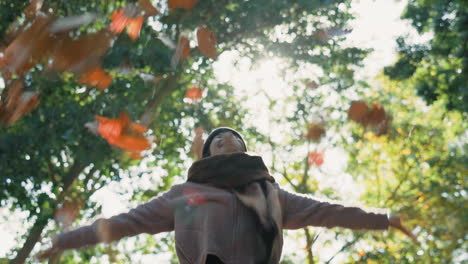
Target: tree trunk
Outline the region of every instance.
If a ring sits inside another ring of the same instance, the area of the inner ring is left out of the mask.
[[[26,258],[28,257],[35,245],[40,238],[42,232],[46,225],[47,225],[49,218],[38,218],[31,229],[30,228],[29,234],[22,248],[18,253],[16,257],[11,261],[11,264],[21,264],[25,263]]]

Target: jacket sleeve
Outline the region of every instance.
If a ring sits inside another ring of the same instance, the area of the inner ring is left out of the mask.
[[[342,205],[318,201],[310,197],[296,194],[280,189],[279,191],[280,201],[282,205],[283,217],[283,229],[297,229],[305,227],[309,225],[327,227],[325,228],[342,227],[352,229],[366,229],[383,230],[388,228],[389,222],[386,214],[382,214],[367,212],[360,208],[356,207],[346,207]]]
[[[120,214],[107,219],[102,218],[97,220],[91,225],[85,226],[69,232],[58,235],[54,240],[54,245],[61,249],[68,249],[77,248],[89,245],[93,245],[102,242],[109,242],[118,240],[124,237],[132,236],[143,233],[155,234],[161,232],[174,230],[174,208],[173,203],[174,187],[171,190],[155,198],[149,202],[138,206],[127,213]]]

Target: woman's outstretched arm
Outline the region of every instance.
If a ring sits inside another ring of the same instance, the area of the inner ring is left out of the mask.
[[[370,229],[378,230],[387,229],[389,225],[389,220],[386,214],[368,212],[358,207],[347,207],[340,204],[319,201],[309,196],[297,194],[280,189],[280,200],[282,204],[283,216],[283,228],[288,229],[295,229],[302,228],[309,225],[316,226],[320,226],[329,228],[336,227],[341,227],[353,229]]]
[[[141,205],[131,210],[127,213],[120,214],[107,219],[106,218],[98,219],[91,225],[81,227],[72,231],[61,234],[54,238],[52,248],[38,255],[39,260],[49,258],[55,252],[61,250],[77,248],[93,245],[102,242],[110,242],[118,240],[124,237],[132,236],[143,233],[153,234],[166,231],[172,231],[174,227],[174,200],[176,191],[172,188],[171,190],[155,198],[149,202]]]
[[[280,189],[279,192],[283,215],[283,229],[298,229],[309,225],[316,226],[320,226],[329,228],[336,227],[341,227],[353,229],[382,230],[386,230],[389,226],[397,229],[401,231],[411,238],[416,243],[418,243],[415,235],[405,228],[401,221],[401,217],[394,215],[388,217],[387,214],[380,213],[368,212],[358,207],[347,207],[340,204],[319,201],[308,196],[293,193]]]

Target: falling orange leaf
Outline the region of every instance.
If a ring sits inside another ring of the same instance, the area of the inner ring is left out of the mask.
[[[318,85],[315,81],[311,81],[306,84],[308,88],[313,89],[317,88],[318,86]]]
[[[147,16],[154,16],[160,13],[159,12],[151,3],[150,0],[139,0],[139,5],[143,11],[144,11]]]
[[[197,30],[198,48],[202,54],[209,58],[216,59],[218,55],[217,52],[216,48],[217,40],[215,33],[206,28],[201,28]]]
[[[179,41],[179,44],[181,52],[181,57],[185,59],[186,58],[189,56],[190,52],[190,45],[188,39],[186,37],[182,36]]]
[[[2,61],[3,66],[10,72],[22,75],[28,71],[45,56],[49,54],[53,50],[55,42],[52,35],[48,32],[47,28],[52,22],[52,18],[43,15],[37,17],[30,27],[29,27],[18,35],[4,51],[4,55]]]
[[[310,152],[308,155],[308,160],[309,166],[313,165],[313,164],[319,167],[324,163],[324,158],[323,153],[319,152]]]
[[[111,23],[108,29],[116,34],[121,33],[127,27],[127,33],[134,41],[138,36],[144,21],[144,16],[137,16],[133,18],[126,15],[126,9],[122,8],[113,12],[111,16]]]
[[[9,86],[5,88],[4,92],[2,94],[2,103],[0,106],[0,122],[7,126],[12,124],[25,115],[32,111],[40,102],[39,93],[35,92],[29,91],[24,92],[22,83],[17,80],[12,82]]]
[[[380,104],[376,103],[375,102],[372,109],[369,113],[366,122],[367,120],[366,124],[376,126],[382,122],[386,119],[386,114],[384,109]]]
[[[348,111],[348,117],[349,119],[359,123],[364,123],[367,118],[367,116],[369,112],[366,102],[361,101],[357,101],[352,103]]]
[[[129,19],[129,22],[127,28],[127,33],[131,39],[135,40],[139,36],[140,32],[142,26],[144,21],[144,17],[143,16],[139,16],[133,19]]]
[[[195,158],[197,160],[201,159],[204,142],[203,137],[204,130],[202,126],[200,126],[195,129],[195,135],[191,148],[191,152]]]
[[[109,27],[110,30],[116,34],[118,34],[122,32],[124,30],[128,23],[128,19],[124,14],[124,10],[123,8],[113,12],[111,16],[111,23]]]
[[[60,207],[55,210],[54,216],[55,220],[62,224],[65,227],[69,227],[78,216],[83,205],[83,201],[73,202],[67,201]]]
[[[116,146],[129,152],[132,158],[136,159],[141,158],[140,152],[149,148],[150,146],[150,141],[142,134],[147,131],[147,128],[143,126],[138,124],[132,123],[127,113],[121,113],[117,119],[106,118],[101,116],[96,115],[95,117],[98,122],[98,127],[97,131],[103,138],[107,140],[109,144]]]
[[[196,87],[190,87],[192,88],[188,89],[185,95],[185,98],[187,98],[193,101],[197,101],[198,100],[202,97],[203,91],[203,89]]]
[[[101,68],[95,68],[83,74],[80,78],[78,82],[80,84],[84,85],[97,86],[100,91],[102,91],[108,87],[112,81],[112,77],[110,75],[106,74],[104,70]]]
[[[316,124],[310,124],[306,136],[307,139],[313,141],[319,141],[321,137],[325,134],[326,131],[325,130],[322,125]]]
[[[36,16],[42,7],[44,0],[31,0],[30,4],[28,5],[24,11],[26,17],[30,18]]]
[[[179,40],[177,48],[172,58],[171,63],[174,68],[178,65],[181,60],[183,60],[189,56],[190,52],[190,47],[188,39],[184,36],[181,36]]]
[[[330,37],[329,33],[327,32],[329,31],[323,30],[319,30],[315,32],[315,38],[320,42],[324,43],[328,41]]]
[[[101,31],[91,34],[84,35],[77,39],[72,38],[67,36],[62,39],[60,44],[52,55],[52,61],[50,68],[57,71],[70,71],[80,75],[89,71],[97,67],[100,59],[109,49],[111,45],[113,36],[105,30],[101,30]]]
[[[174,8],[183,8],[189,11],[193,9],[193,8],[197,2],[197,0],[168,0],[168,4],[169,8],[173,9]]]
[[[349,119],[359,123],[365,127],[369,126],[374,130],[375,134],[379,136],[385,133],[388,129],[391,118],[385,111],[385,110],[379,103],[374,103],[373,107],[369,110],[367,103],[362,101],[358,101],[352,103],[348,111],[348,117]]]

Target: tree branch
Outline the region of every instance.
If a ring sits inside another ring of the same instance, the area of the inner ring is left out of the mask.
[[[306,248],[307,254],[308,264],[314,264],[314,260],[312,250],[312,246],[316,239],[316,238],[312,240],[311,235],[308,228],[306,227],[305,226],[304,231],[306,238]]]
[[[174,75],[169,76],[165,82],[165,84],[162,88],[148,103],[143,113],[140,117],[140,124],[144,126],[149,126],[156,116],[155,113],[156,108],[161,104],[163,100],[176,86],[177,81],[181,73],[181,71],[180,71]]]

